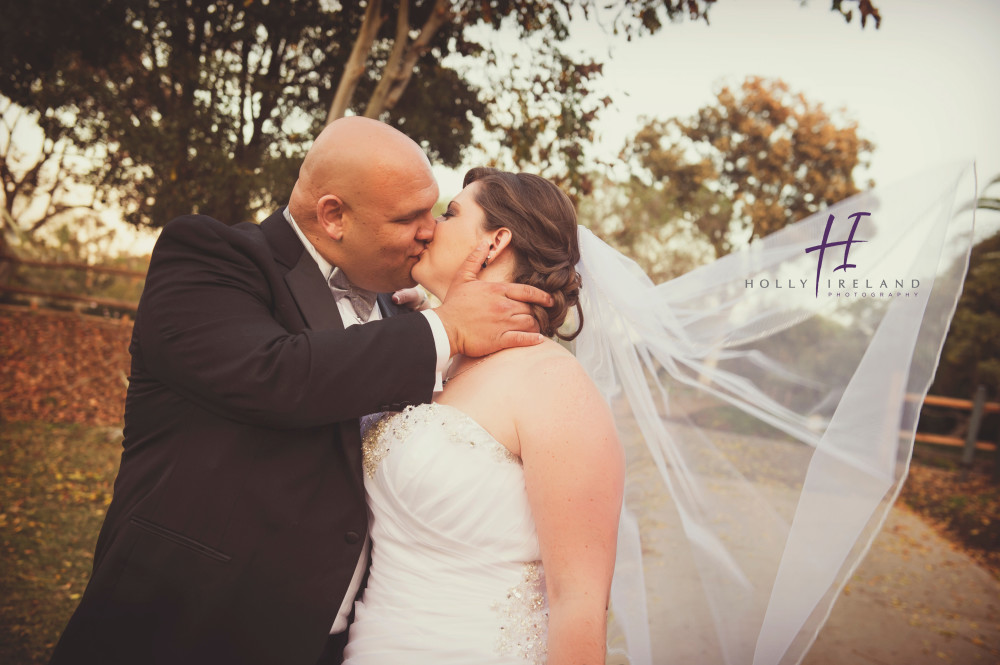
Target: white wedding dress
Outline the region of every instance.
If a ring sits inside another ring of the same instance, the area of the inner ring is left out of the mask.
[[[520,665],[545,662],[548,609],[538,541],[527,497],[521,461],[466,414],[446,404],[425,404],[396,413],[368,417],[363,421],[365,484],[371,518],[372,562],[363,600],[358,602],[344,661],[345,665],[365,665],[370,663]]]
[[[582,299],[586,321],[573,353],[611,406],[627,460],[624,509],[621,516],[608,626],[609,662],[645,665],[692,663],[711,665],[799,665],[888,514],[906,477],[917,423],[962,286],[973,236],[974,216],[966,201],[976,193],[973,169],[950,164],[880,190],[861,193],[669,282],[654,285],[635,264],[580,228]],[[367,423],[364,452],[373,549],[371,576],[350,634],[345,663],[544,663],[547,607],[537,539],[518,460],[466,415],[447,405],[425,405]]]

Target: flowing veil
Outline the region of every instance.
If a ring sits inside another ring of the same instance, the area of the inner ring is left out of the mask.
[[[857,195],[677,279],[655,286],[635,264],[580,227],[583,327],[574,351],[612,406],[629,465],[611,602],[609,663],[723,663],[730,665],[799,664],[884,520],[906,477],[921,402],[930,385],[964,278],[972,236],[973,215],[958,206],[976,193],[974,167],[960,164],[922,174],[894,186]]]

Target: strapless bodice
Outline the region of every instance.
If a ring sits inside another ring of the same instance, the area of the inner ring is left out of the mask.
[[[520,460],[462,411],[448,405],[426,404],[395,413],[366,418],[363,423],[365,484],[371,518],[372,564],[363,599],[357,605],[345,662],[354,665],[369,663],[544,663],[547,607],[538,541],[528,499]]]

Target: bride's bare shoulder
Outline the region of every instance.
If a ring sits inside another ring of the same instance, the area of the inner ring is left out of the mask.
[[[508,373],[510,392],[516,392],[517,400],[533,407],[545,405],[551,408],[554,402],[566,399],[571,400],[579,400],[581,396],[590,393],[597,394],[597,389],[582,366],[568,349],[559,343],[551,340],[546,340],[538,345],[507,350],[510,360],[506,365]]]
[[[560,450],[571,456],[576,454],[580,446],[589,445],[614,458],[618,450],[613,418],[606,402],[597,387],[577,360],[568,350],[555,342],[546,342],[517,353],[517,361],[511,363],[512,379],[506,390],[508,408],[516,423],[522,460],[530,457],[532,451],[546,450],[555,453]]]

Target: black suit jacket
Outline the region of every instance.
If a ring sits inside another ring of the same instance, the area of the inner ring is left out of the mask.
[[[125,407],[124,448],[112,503],[99,537],[91,581],[54,654],[52,663],[151,664],[315,664],[359,560],[367,528],[358,416],[431,400],[436,358],[432,333],[425,317],[410,313],[344,329],[333,297],[315,263],[279,211],[262,224],[228,227],[203,215],[178,218],[165,227],[154,250],[130,345],[132,367]]]

